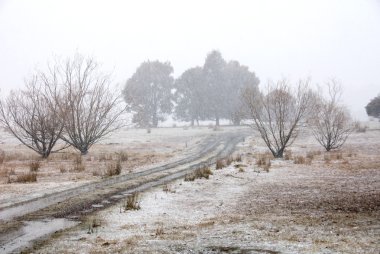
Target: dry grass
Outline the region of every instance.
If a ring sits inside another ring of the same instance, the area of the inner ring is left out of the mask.
[[[109,176],[120,175],[122,169],[121,162],[119,159],[117,162],[113,162],[108,164],[107,166],[106,175]]]
[[[221,169],[225,167],[226,165],[224,160],[222,159],[217,159],[216,164],[216,169]]]
[[[22,183],[37,182],[37,174],[33,172],[29,172],[24,174],[18,175],[14,178],[8,178],[10,183],[13,182]]]
[[[139,198],[139,194],[137,192],[133,192],[135,193],[130,194],[127,198],[123,205],[124,211],[131,210],[139,210],[141,208],[140,205]]]
[[[171,193],[175,193],[176,191],[172,189],[170,185],[166,184],[162,186],[163,191],[167,193],[170,192]]]
[[[296,164],[305,164],[306,162],[306,160],[304,156],[300,155],[298,156],[296,156],[293,161],[295,165]]]
[[[41,165],[40,161],[33,161],[29,163],[29,168],[30,172],[37,172],[41,166]]]
[[[312,160],[314,159],[315,153],[310,151],[308,153],[307,151],[306,157],[307,159]]]
[[[66,167],[62,164],[60,166],[59,164],[59,168],[58,166],[60,172],[63,173],[67,172],[67,171]]]
[[[328,164],[333,160],[341,160],[343,159],[343,155],[342,152],[328,152],[324,154],[324,160],[326,164]]]
[[[258,154],[256,157],[256,165],[262,168],[263,168],[264,171],[269,172],[269,168],[271,167],[271,159],[274,157],[271,154],[267,153],[263,154]]]
[[[185,176],[185,181],[194,181],[196,179],[200,179],[202,178],[209,179],[209,176],[213,174],[210,168],[206,166],[204,166],[197,169],[192,173]]]
[[[161,224],[160,222],[155,231],[155,236],[162,236],[164,234],[164,230],[162,222]]]
[[[102,153],[99,155],[99,159],[97,160],[102,161],[108,161],[113,160],[113,158],[111,154]]]
[[[86,167],[84,163],[79,163],[81,164],[75,164],[73,170],[74,171],[81,172],[85,171]]]
[[[82,156],[77,154],[78,155],[74,156],[74,164],[73,171],[80,172],[81,172],[85,171],[86,167],[84,163],[83,162]]]
[[[236,162],[242,162],[242,158],[241,154],[237,154],[234,159]]]
[[[3,163],[5,159],[5,152],[4,151],[0,149],[0,164],[4,164]]]
[[[94,233],[95,228],[97,228],[101,226],[102,222],[102,220],[96,217],[92,216],[88,218],[86,222],[87,228],[88,229],[87,233],[89,234]]]
[[[233,161],[234,161],[232,156],[230,156],[225,160],[226,162],[226,166],[227,166],[231,165]]]
[[[358,133],[365,133],[367,131],[368,127],[368,126],[363,125],[359,122],[356,122],[354,125],[354,130]]]
[[[128,157],[129,158],[127,153],[123,151],[119,151],[121,152],[115,153],[117,154],[119,159],[121,162],[125,162],[128,161]]]
[[[287,160],[292,160],[293,156],[292,155],[292,151],[291,150],[287,150],[286,152],[285,150],[284,159]]]
[[[329,154],[324,154],[324,160],[325,164],[329,164],[331,162],[331,158]]]

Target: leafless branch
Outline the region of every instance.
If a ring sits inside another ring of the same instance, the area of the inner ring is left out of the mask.
[[[351,118],[347,109],[342,105],[340,105],[340,99],[342,92],[340,84],[336,80],[332,80],[327,83],[328,91],[328,95],[326,99],[320,91],[311,122],[312,126],[313,134],[317,141],[328,151],[340,148],[344,144],[352,130]]]
[[[275,157],[282,157],[286,147],[290,146],[297,136],[299,132],[299,123],[303,120],[312,101],[313,94],[309,88],[309,79],[299,81],[295,89],[293,89],[287,80],[283,79],[275,83],[270,82],[267,86],[264,94],[258,93],[257,90],[247,89],[243,94],[243,98],[250,111],[251,116],[254,123],[253,127],[258,130],[265,143]]]

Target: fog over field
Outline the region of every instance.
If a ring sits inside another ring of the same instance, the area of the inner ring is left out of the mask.
[[[112,71],[114,82],[119,84],[120,91],[141,62],[148,60],[170,61],[174,69],[174,77],[178,78],[187,68],[203,65],[206,54],[214,49],[219,50],[226,60],[237,60],[242,64],[248,66],[260,78],[260,88],[270,79],[276,80],[284,77],[294,80],[311,76],[314,83],[321,84],[331,77],[338,78],[344,87],[343,99],[356,119],[366,120],[365,105],[380,92],[380,0],[343,0],[303,1],[299,0],[279,1],[173,1],[168,0],[160,1],[47,1],[42,0],[30,1],[21,1],[0,0],[0,85],[2,98],[10,89],[23,87],[25,78],[34,73],[35,68],[45,68],[47,62],[54,56],[68,57],[77,52],[95,57],[102,65],[105,72]]]

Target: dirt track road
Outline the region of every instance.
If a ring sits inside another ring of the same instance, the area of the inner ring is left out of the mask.
[[[0,210],[0,249],[2,253],[8,253],[22,250],[24,247],[28,247],[33,241],[45,237],[51,233],[77,224],[83,217],[92,213],[110,206],[120,201],[127,195],[133,192],[139,191],[143,191],[152,187],[180,178],[204,164],[209,164],[214,163],[218,158],[226,156],[232,152],[237,144],[243,140],[247,133],[239,131],[240,132],[220,133],[216,133],[205,139],[199,146],[196,152],[180,160],[157,167],[151,168],[140,172],[130,173],[120,176],[106,179],[49,195],[19,203],[13,204]],[[37,227],[39,233],[35,232]]]

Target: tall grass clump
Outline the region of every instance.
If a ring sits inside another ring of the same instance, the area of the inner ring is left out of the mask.
[[[30,172],[37,172],[41,166],[41,165],[40,161],[33,161],[29,163],[29,168]]]
[[[271,158],[274,156],[272,156],[268,153],[264,153],[266,154],[260,154],[256,156],[256,165],[262,168],[263,168],[264,171],[269,172],[269,168],[271,167]]]
[[[120,175],[122,169],[121,162],[120,160],[116,160],[118,161],[108,164],[106,172],[106,175],[109,176]]]
[[[137,210],[141,209],[140,204],[139,197],[139,193],[135,192],[131,194],[130,194],[125,201],[123,206],[125,211],[130,210]]]
[[[200,179],[202,178],[209,179],[209,176],[213,174],[210,168],[206,166],[201,166],[203,167],[198,168],[192,173],[189,174],[185,176],[185,181],[194,181],[196,179]]]

